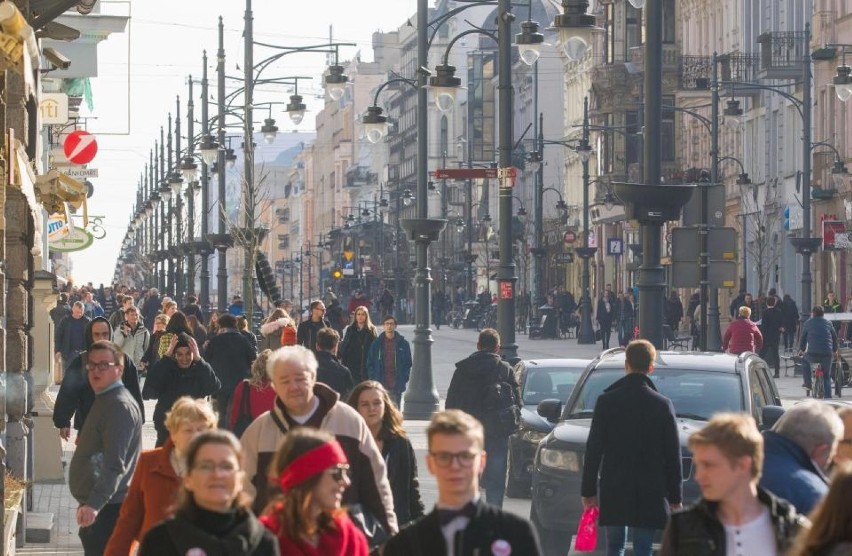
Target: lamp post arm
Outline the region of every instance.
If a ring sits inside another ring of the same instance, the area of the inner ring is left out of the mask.
[[[708,132],[712,133],[712,120],[693,110],[682,107],[675,106],[669,105],[663,105],[662,108],[664,110],[672,110],[672,111],[684,113],[693,117],[700,121],[704,125]]]
[[[755,83],[740,82],[732,81],[718,81],[718,85],[726,85],[741,86],[770,91],[778,94],[791,102],[796,108],[801,118],[804,118],[804,113],[803,111],[804,103],[793,95],[782,90],[776,86],[772,86]],[[800,82],[796,82],[788,85],[789,86],[803,84]]]
[[[433,42],[435,37],[443,24],[457,14],[474,7],[485,5],[499,5],[496,0],[483,1],[479,0],[475,0],[475,2],[455,8],[440,16],[428,23],[428,27],[433,28],[427,42],[428,47],[431,48]]]
[[[817,147],[825,147],[829,149],[835,153],[836,160],[843,160],[838,150],[834,146],[829,143],[825,142],[813,142],[810,147],[812,151],[815,151]]]
[[[253,65],[253,69],[257,77],[267,68],[273,63],[287,54],[309,52],[331,54],[335,54],[335,64],[337,61],[338,47],[343,46],[357,46],[357,43],[329,43],[318,45],[312,45],[300,47],[289,47],[272,45],[267,43],[253,42],[253,44],[275,49],[282,50],[282,52],[277,53]]]
[[[742,174],[746,173],[743,163],[738,159],[734,157],[730,156],[724,156],[726,157],[719,158],[717,162],[720,166],[723,161],[732,161],[737,163],[740,169]]]
[[[402,77],[398,77],[389,80],[381,84],[377,89],[374,95],[374,99],[373,106],[378,106],[378,98],[381,92],[388,86],[395,83],[404,83],[416,88],[417,86],[416,81],[406,78]]]
[[[497,35],[487,30],[479,28],[475,28],[473,29],[469,29],[458,34],[449,42],[445,50],[442,60],[443,64],[447,66],[450,52],[455,43],[462,38],[471,34],[477,34],[486,35],[496,42],[497,42]]]

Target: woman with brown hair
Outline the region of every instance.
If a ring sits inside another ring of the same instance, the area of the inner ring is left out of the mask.
[[[192,330],[185,314],[179,311],[175,311],[169,318],[164,334],[160,336],[158,347],[158,357],[162,358],[169,348],[172,342],[172,338],[184,333],[191,337],[194,337],[194,331]]]
[[[230,419],[230,428],[237,436],[241,436],[247,426],[260,415],[272,409],[276,398],[276,394],[266,370],[267,362],[272,350],[264,349],[252,364],[250,378],[243,380],[236,386],[232,397]],[[243,398],[248,395],[248,399]]]
[[[131,553],[132,546],[143,537],[151,527],[170,516],[174,508],[175,496],[180,487],[181,478],[186,472],[185,457],[189,444],[198,434],[216,428],[217,417],[206,400],[180,397],[166,414],[165,425],[169,432],[169,437],[164,446],[143,452],[140,456],[126,497],[122,503],[117,523],[104,552],[106,556],[126,556]]]
[[[278,537],[281,554],[309,556],[368,556],[368,544],[363,534],[354,524],[341,506],[343,492],[350,485],[348,461],[342,449],[333,436],[321,430],[304,427],[300,427],[289,431],[277,452],[270,470],[276,477],[282,493],[268,505],[260,521]]]
[[[847,556],[852,554],[852,505],[849,501],[852,497],[852,463],[844,462],[837,465],[831,479],[828,493],[818,504],[810,515],[811,527],[800,531],[790,555],[794,556]]]
[[[287,326],[292,327],[293,336],[295,337],[296,326],[294,321],[283,308],[276,308],[261,326],[260,331],[262,338],[260,342],[259,348],[274,350],[282,346],[281,338],[282,334],[282,329]]]
[[[236,554],[254,556],[279,556],[278,544],[275,538],[255,517],[248,508],[249,500],[243,492],[244,473],[242,469],[241,445],[229,431],[215,430],[199,434],[189,445],[186,456],[186,473],[182,481],[178,507],[175,515],[151,528],[143,539],[137,556],[184,556],[188,554]]]
[[[393,495],[394,509],[400,527],[424,515],[424,505],[420,497],[416,458],[412,445],[402,425],[403,417],[391,400],[387,390],[377,381],[368,380],[356,385],[349,397],[348,404],[357,410],[366,422],[386,462],[388,478]]]

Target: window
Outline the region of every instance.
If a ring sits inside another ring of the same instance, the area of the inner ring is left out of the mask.
[[[752,363],[749,367],[748,373],[749,383],[749,391],[752,402],[752,414],[759,427],[763,426],[762,417],[762,408],[769,404],[769,397],[763,388],[760,379],[761,370],[757,363]]]
[[[675,0],[664,0],[663,5],[663,44],[673,44],[676,40],[676,17]]]
[[[642,42],[642,11],[633,7],[627,3],[623,3],[626,11],[625,16],[625,37],[624,46],[625,44],[624,60],[629,60],[629,50],[633,47],[639,46]]]
[[[614,4],[610,3],[605,6],[605,19],[604,23],[605,35],[605,39],[604,48],[605,46],[604,59],[606,64],[611,64],[614,62],[615,46],[615,27]]]

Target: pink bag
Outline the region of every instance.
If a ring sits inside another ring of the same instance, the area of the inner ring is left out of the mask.
[[[597,521],[599,514],[599,509],[596,505],[586,509],[583,514],[579,523],[578,529],[574,545],[574,550],[579,551],[595,551],[597,543]]]

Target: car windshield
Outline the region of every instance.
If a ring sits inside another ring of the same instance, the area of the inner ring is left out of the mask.
[[[727,411],[743,411],[743,402],[739,376],[735,374],[694,370],[688,370],[656,367],[650,378],[659,392],[671,400],[678,416],[691,419],[708,420],[715,413]],[[592,417],[597,397],[610,385],[625,375],[623,369],[595,369],[581,386],[582,390],[578,392],[573,405],[565,410],[565,419]]]
[[[551,367],[527,369],[528,375],[524,382],[522,395],[525,406],[534,406],[546,399],[554,398],[564,401],[568,399],[584,368]]]

